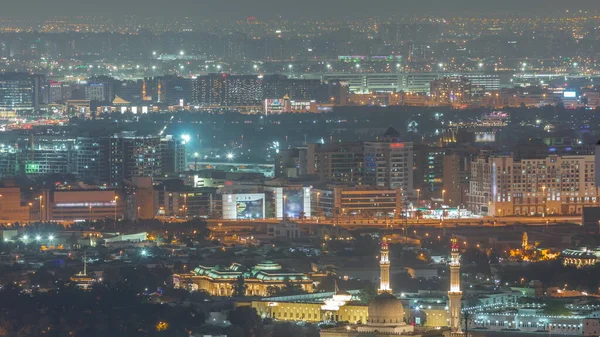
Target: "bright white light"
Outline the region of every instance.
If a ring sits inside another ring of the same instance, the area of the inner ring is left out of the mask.
[[[184,66],[182,65],[181,64],[180,69],[184,69]]]
[[[196,153],[195,151],[194,156],[196,159],[199,155],[199,153],[197,152]]]
[[[234,158],[234,154],[232,153],[228,153],[227,156],[228,159],[233,159]]]
[[[23,238],[23,240],[28,240],[28,235],[24,235]]]
[[[572,64],[574,65],[572,66],[577,67],[578,65],[578,63],[576,62]]]
[[[155,50],[154,52],[153,50],[152,55],[156,55],[157,54]]]
[[[182,50],[178,53],[182,56],[185,54],[183,50]]]
[[[48,241],[53,241],[54,240],[54,236],[53,235],[49,235],[48,239],[50,240]]]
[[[483,63],[479,63],[478,67],[479,65],[479,68],[481,68],[483,67]]]
[[[442,68],[444,65],[443,63],[440,63],[439,62],[438,67]]]
[[[221,69],[221,65],[217,65],[216,67],[217,69]]]
[[[155,64],[154,66],[153,64],[152,69],[155,70],[156,68]]]
[[[147,254],[147,252],[144,248],[141,252],[142,257],[143,256],[146,256]]]
[[[254,64],[253,67],[255,69],[259,68],[258,67],[258,65]]]
[[[292,69],[293,67],[292,63],[291,65],[290,63],[288,66],[289,69]]]
[[[186,143],[190,141],[191,139],[190,135],[188,134],[183,134],[182,136],[181,134],[181,139],[185,141]]]
[[[330,69],[331,69],[331,64],[327,64],[327,68]]]
[[[38,235],[37,235],[35,239],[37,240],[35,241],[40,241],[42,237]]]

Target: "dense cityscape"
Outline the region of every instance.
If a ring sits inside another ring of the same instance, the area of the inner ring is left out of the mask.
[[[0,336],[337,337],[481,337],[555,335],[600,336],[600,189],[600,19],[598,3],[577,8],[542,10],[523,4],[523,13],[415,14],[364,16],[239,15],[194,16],[190,13],[145,15],[76,13],[41,16],[0,14]]]

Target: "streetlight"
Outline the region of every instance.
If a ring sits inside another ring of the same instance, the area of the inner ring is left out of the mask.
[[[234,154],[233,153],[228,153],[226,156],[228,157],[226,158],[230,160],[234,158]]]
[[[416,189],[417,193],[417,200],[418,198],[417,202],[417,206],[421,205],[420,204],[420,193],[421,189]]]
[[[116,227],[117,217],[117,206],[119,197],[117,196],[115,196],[114,199],[114,219],[115,225]]]
[[[445,195],[446,191],[444,188],[442,191],[442,204],[446,203],[445,202]]]
[[[43,195],[40,195],[39,198],[39,205],[40,211],[40,215],[39,219],[41,223],[43,218],[42,211],[42,207]]]

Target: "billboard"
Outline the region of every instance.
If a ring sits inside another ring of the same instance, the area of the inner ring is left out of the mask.
[[[475,142],[495,142],[495,133],[491,132],[476,132],[475,135]]]
[[[289,218],[299,218],[304,211],[304,189],[285,189],[283,193],[284,199],[284,203],[283,207],[284,215]]]
[[[252,194],[223,194],[223,219],[233,220],[238,219],[261,219],[265,217],[265,193],[256,193]]]
[[[265,113],[268,114],[277,113],[281,113],[286,111],[286,106],[289,101],[290,100],[278,99],[266,99],[265,102]]]
[[[564,91],[563,93],[563,97],[566,98],[576,98],[577,96],[577,95],[576,91]]]

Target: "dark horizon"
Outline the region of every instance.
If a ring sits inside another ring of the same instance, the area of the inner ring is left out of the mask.
[[[432,0],[411,1],[403,0],[381,0],[374,3],[355,0],[332,0],[325,2],[314,0],[297,1],[293,0],[262,0],[254,2],[238,0],[221,1],[213,0],[205,0],[201,2],[193,0],[172,0],[167,2],[156,0],[132,0],[128,1],[106,0],[100,2],[88,0],[56,0],[50,3],[39,0],[26,0],[4,4],[0,19],[5,20],[18,19],[42,20],[56,16],[102,16],[116,19],[126,15],[135,15],[155,17],[172,16],[238,20],[246,17],[253,16],[260,20],[267,20],[280,17],[284,19],[315,18],[322,19],[365,18],[372,17],[443,16],[441,17],[478,15],[485,16],[563,16],[586,11],[590,14],[600,11],[600,0],[576,0],[567,2],[556,0],[508,0],[500,1],[478,0],[452,0],[448,1]]]

